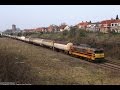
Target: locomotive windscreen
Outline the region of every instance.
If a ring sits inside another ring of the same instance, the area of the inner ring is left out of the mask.
[[[103,53],[103,50],[96,50],[98,51],[93,51],[96,53]]]

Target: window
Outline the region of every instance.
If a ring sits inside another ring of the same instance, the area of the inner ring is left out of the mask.
[[[96,53],[103,53],[103,50],[99,50],[97,51],[93,51]]]
[[[111,26],[114,26],[114,24],[111,24]]]

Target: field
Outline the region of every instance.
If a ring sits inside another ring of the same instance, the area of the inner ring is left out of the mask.
[[[72,57],[64,54],[60,52],[56,52],[46,48],[41,47],[15,40],[7,38],[0,38],[0,81],[3,82],[14,82],[22,84],[26,84],[49,85],[98,85],[108,84],[111,85],[120,85],[120,74],[116,72],[108,70],[105,70],[96,66],[92,66],[92,64],[87,64],[87,61],[84,61],[78,58]]]

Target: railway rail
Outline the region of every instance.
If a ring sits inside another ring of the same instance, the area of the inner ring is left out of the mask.
[[[116,65],[111,63],[105,62],[107,63],[101,63],[97,66],[107,69],[114,71],[120,72],[120,65]]]
[[[119,66],[120,66],[120,62],[111,60],[109,59],[108,58],[106,62],[112,64]]]

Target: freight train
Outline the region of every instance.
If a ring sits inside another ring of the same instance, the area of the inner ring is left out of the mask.
[[[58,43],[52,40],[41,39],[37,38],[27,38],[23,36],[19,37],[21,36],[19,36],[5,35],[4,36],[12,38],[26,42],[40,45],[41,46],[47,47],[52,49],[54,50],[58,50],[56,51],[60,50],[63,51],[68,54],[71,55],[77,56],[83,58],[84,58],[90,61],[99,61],[104,59],[104,51],[103,49],[91,48],[90,46],[81,44],[81,45],[78,46],[74,45],[72,44],[74,43],[62,44]]]

